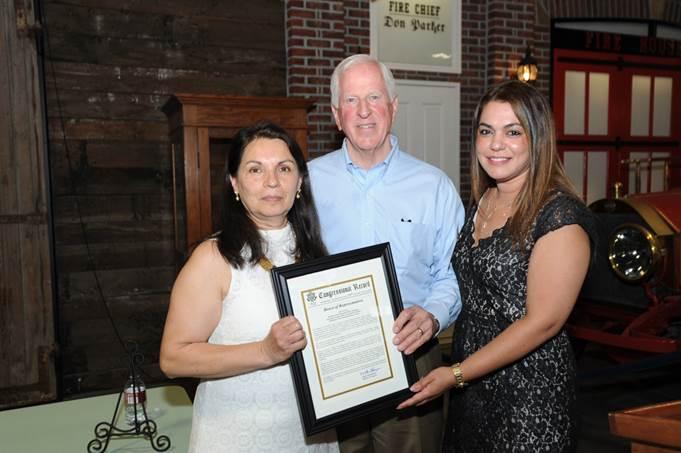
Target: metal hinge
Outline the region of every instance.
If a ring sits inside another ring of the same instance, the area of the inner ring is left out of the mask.
[[[40,22],[35,20],[32,16],[30,19],[25,8],[18,8],[16,12],[17,30],[20,36],[24,36],[27,37],[33,35],[37,35],[42,32],[42,26]]]

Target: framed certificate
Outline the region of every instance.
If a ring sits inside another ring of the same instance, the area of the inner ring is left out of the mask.
[[[389,244],[384,243],[318,259],[272,269],[272,280],[281,316],[293,315],[302,323],[308,342],[306,347],[292,356],[291,365],[296,393],[306,435],[310,435],[333,427],[348,420],[388,407],[392,408],[411,395],[409,388],[418,378],[413,357],[404,355],[393,345],[393,323],[403,307]]]

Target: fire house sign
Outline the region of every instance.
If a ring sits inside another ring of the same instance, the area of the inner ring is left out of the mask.
[[[376,0],[371,2],[371,53],[392,68],[397,69],[460,73],[461,37],[461,9],[459,0],[414,0],[410,1]]]

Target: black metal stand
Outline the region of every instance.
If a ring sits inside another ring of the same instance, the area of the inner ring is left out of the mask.
[[[128,429],[124,429],[118,428],[115,424],[117,414],[120,407],[121,399],[125,389],[119,393],[115,409],[110,422],[99,422],[94,428],[95,438],[88,443],[87,449],[88,453],[100,453],[105,452],[108,447],[110,440],[115,437],[131,437],[142,436],[149,441],[153,450],[161,452],[166,451],[170,448],[171,444],[169,437],[165,435],[157,436],[157,427],[156,423],[148,418],[145,405],[142,403],[142,410],[144,414],[143,420],[137,420],[137,397],[133,397],[133,401],[135,412],[135,425]],[[130,363],[130,371],[133,381],[133,391],[136,396],[140,389],[135,378],[137,375],[134,361],[140,357],[135,357],[135,353]]]

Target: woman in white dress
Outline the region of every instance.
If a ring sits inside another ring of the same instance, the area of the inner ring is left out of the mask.
[[[259,123],[238,132],[227,155],[222,230],[196,248],[178,276],[173,288],[160,351],[160,366],[168,377],[201,377],[195,398],[190,448],[190,452],[338,452],[334,431],[329,431],[305,438],[297,406],[288,360],[294,352],[304,348],[307,342],[300,322],[292,316],[279,319],[268,268],[326,255],[326,250],[321,239],[319,225],[310,190],[307,166],[300,147],[283,129],[271,123]]]

